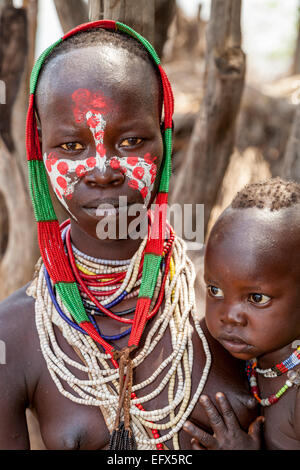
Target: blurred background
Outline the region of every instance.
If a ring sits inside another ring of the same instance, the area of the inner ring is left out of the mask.
[[[205,232],[206,236],[219,213],[229,204],[234,194],[247,183],[278,175],[300,181],[299,131],[300,117],[300,0],[292,0],[114,0],[0,0],[0,301],[31,279],[39,254],[36,237],[36,228],[28,188],[25,143],[25,126],[30,72],[34,62],[43,50],[74,26],[89,20],[107,18],[125,22],[149,39],[155,45],[173,87],[175,97],[173,173],[171,184],[171,202],[181,203],[205,204]],[[65,217],[63,210],[55,205],[60,221]]]

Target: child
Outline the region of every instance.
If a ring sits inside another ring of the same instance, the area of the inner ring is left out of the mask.
[[[300,184],[276,178],[264,182],[246,186],[234,199],[215,224],[210,235],[205,256],[205,280],[207,288],[206,323],[210,333],[233,357],[246,361],[250,389],[261,406],[261,411],[265,419],[263,448],[270,449],[300,450],[300,288]],[[240,429],[233,412],[223,394],[219,394],[220,413],[205,395],[200,398],[213,426],[214,437],[194,428],[195,448],[220,449],[247,449],[244,440],[245,434]]]
[[[43,440],[47,449],[191,449],[190,439],[182,427],[188,415],[196,423],[209,429],[207,420],[198,402],[199,395],[203,390],[212,395],[219,389],[225,390],[245,430],[256,415],[239,362],[233,358],[210,337],[203,322],[199,323],[195,302],[193,267],[185,252],[185,244],[169,229],[169,237],[163,237],[167,230],[165,216],[158,217],[156,212],[167,200],[170,171],[173,102],[171,88],[152,46],[128,27],[112,21],[101,21],[78,27],[48,49],[37,62],[32,74],[30,102],[27,123],[27,150],[31,190],[42,258],[37,265],[35,278],[28,290],[25,286],[0,305],[0,337],[7,349],[7,364],[0,367],[0,449],[25,449],[30,446],[24,410],[31,408],[39,420]],[[138,203],[147,208],[156,200],[154,216],[149,216],[149,238],[99,236],[99,224],[107,217],[121,223],[120,199],[126,197],[125,212]],[[59,228],[50,197],[47,178],[55,194],[71,217]],[[41,140],[39,144],[36,117],[40,120]],[[164,102],[164,121],[160,120]],[[211,367],[211,352],[214,357]]]

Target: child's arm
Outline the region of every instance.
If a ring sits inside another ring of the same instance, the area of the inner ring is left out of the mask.
[[[297,440],[300,442],[300,386],[298,386],[298,388],[296,398],[296,402],[294,414],[294,427]]]
[[[192,448],[195,450],[256,450],[260,449],[260,439],[261,425],[264,421],[264,417],[260,416],[249,426],[248,433],[242,430],[233,410],[229,402],[223,393],[217,393],[216,398],[220,408],[221,412],[218,411],[210,399],[204,395],[200,398],[200,402],[204,408],[208,418],[209,422],[214,434],[212,435],[204,431],[190,422],[185,423],[184,429],[192,436],[193,440]]]

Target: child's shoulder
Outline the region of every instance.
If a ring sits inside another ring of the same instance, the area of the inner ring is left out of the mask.
[[[300,383],[297,388],[295,404],[294,415],[294,429],[298,440],[300,441]],[[298,369],[298,373],[300,377],[300,369]]]

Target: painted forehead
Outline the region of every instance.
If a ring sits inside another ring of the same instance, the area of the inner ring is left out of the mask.
[[[74,118],[77,123],[84,123],[86,122],[89,127],[94,135],[94,137],[98,135],[95,129],[99,127],[98,131],[102,133],[104,131],[105,125],[104,124],[100,125],[100,123],[95,120],[95,115],[101,115],[100,121],[104,119],[103,117],[107,112],[108,110],[117,108],[116,104],[110,99],[105,96],[102,92],[98,91],[92,91],[86,88],[78,88],[73,92],[71,96],[72,102],[72,109]],[[100,135],[103,137],[103,134]]]
[[[36,105],[39,113],[43,113],[44,106],[48,107],[56,98],[69,97],[74,89],[85,88],[97,90],[101,89],[108,96],[113,97],[115,102],[123,99],[129,94],[136,95],[142,106],[146,105],[150,112],[153,103],[158,110],[159,118],[161,113],[163,97],[162,86],[160,76],[155,70],[155,66],[136,56],[128,54],[126,50],[112,47],[102,48],[90,46],[82,49],[76,49],[62,52],[46,63],[40,75],[36,92]]]

